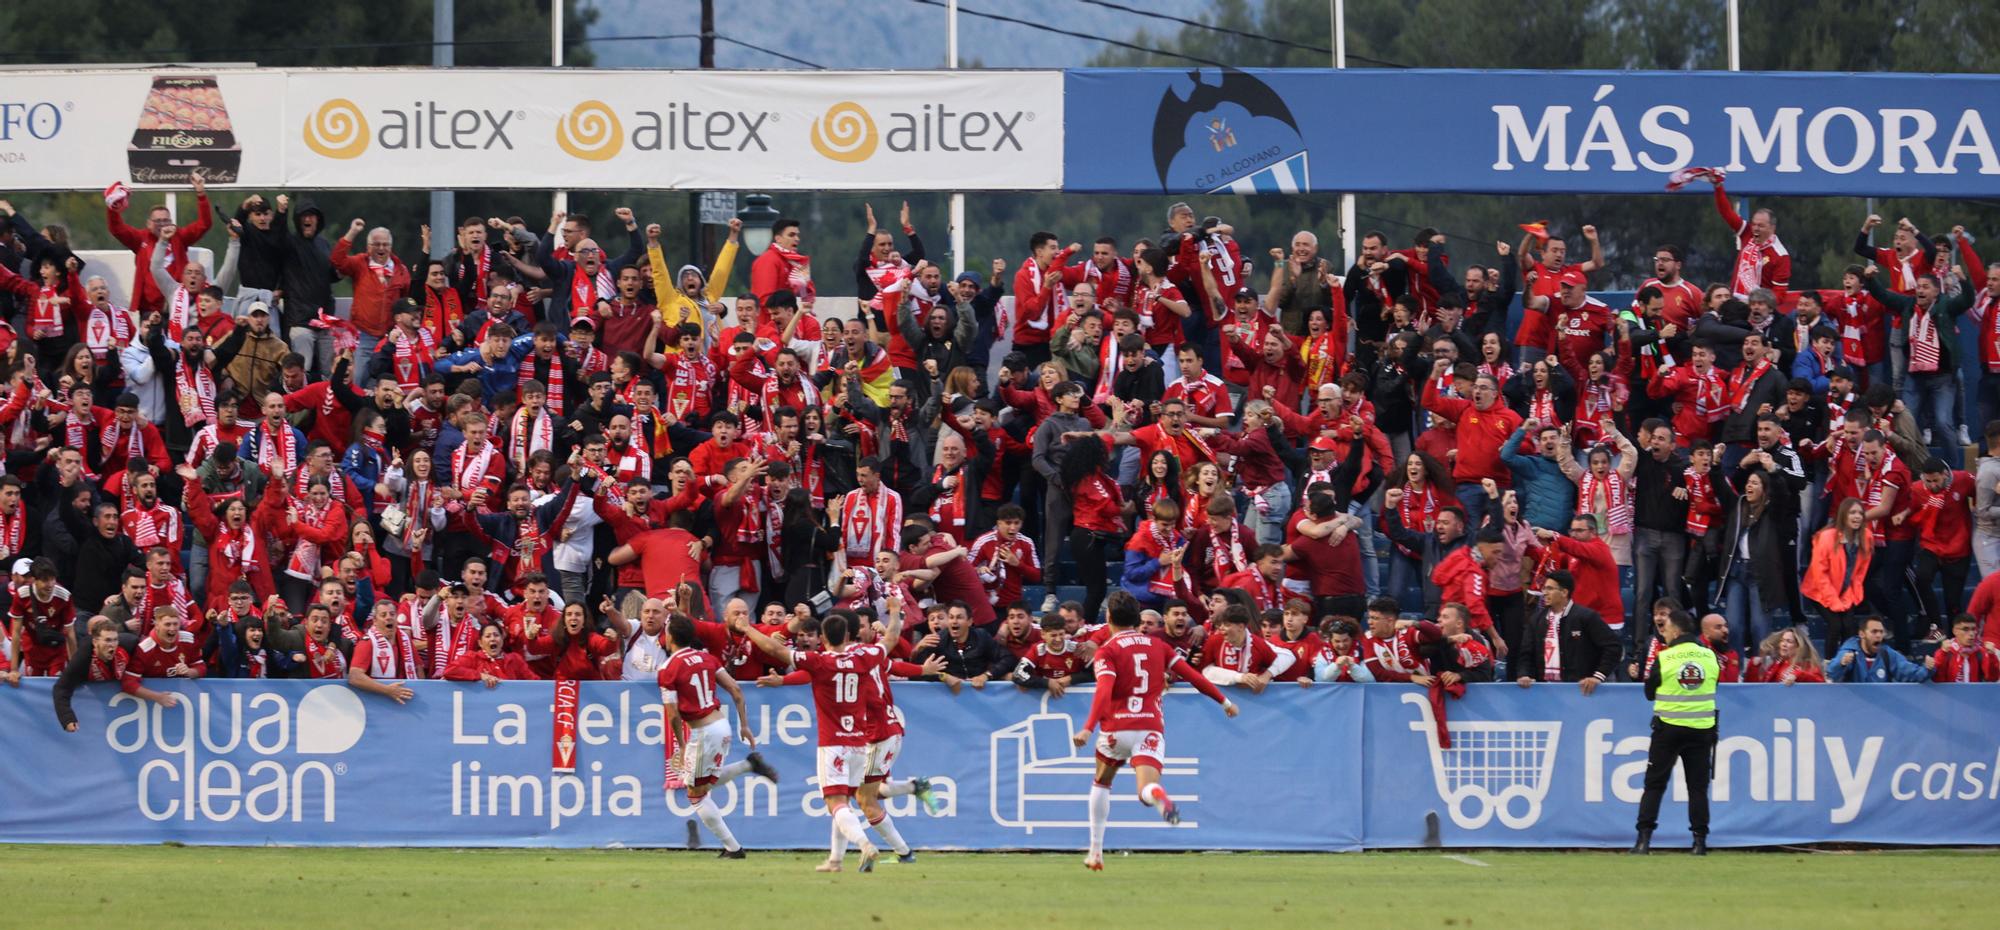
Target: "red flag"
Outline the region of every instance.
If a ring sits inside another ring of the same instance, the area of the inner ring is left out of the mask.
[[[561,774],[572,774],[576,769],[577,729],[580,688],[579,681],[572,679],[558,679],[555,684],[554,721],[554,734],[552,760],[552,771]]]

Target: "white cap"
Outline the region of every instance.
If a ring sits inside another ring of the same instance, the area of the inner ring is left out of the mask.
[[[16,560],[12,568],[12,573],[16,575],[26,575],[31,573],[33,562],[31,559],[23,557]]]

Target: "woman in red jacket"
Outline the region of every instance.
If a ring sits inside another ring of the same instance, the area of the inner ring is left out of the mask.
[[[572,602],[565,606],[560,624],[532,640],[525,649],[531,657],[530,666],[539,676],[559,680],[599,680],[619,678],[617,664],[619,653],[617,641],[590,630],[587,611],[582,603]]]
[[[1086,589],[1084,617],[1089,621],[1095,620],[1104,597],[1107,583],[1106,560],[1114,553],[1121,553],[1127,535],[1122,516],[1123,500],[1118,485],[1105,473],[1104,466],[1107,460],[1106,441],[1094,434],[1086,434],[1069,439],[1061,466],[1060,477],[1073,505],[1073,527],[1070,539],[1070,556]]]
[[[239,496],[216,505],[203,490],[196,469],[182,464],[176,470],[184,482],[184,510],[208,545],[208,570],[203,602],[206,610],[227,610],[229,588],[238,580],[248,580],[259,603],[267,601],[276,591],[271,569],[272,556],[270,539],[278,533],[285,518],[285,495],[265,493],[253,515]]]
[[[498,621],[489,621],[481,629],[478,641],[478,649],[463,652],[444,670],[442,678],[449,681],[481,681],[489,688],[494,688],[500,680],[537,680],[536,676],[519,654],[504,652],[506,633]]]
[[[1795,628],[1786,628],[1767,636],[1760,645],[1758,655],[1751,660],[1744,674],[1744,681],[1750,683],[1776,683],[1787,685],[1798,683],[1826,683],[1823,666],[1812,642]]]
[[[346,542],[349,523],[347,506],[333,499],[326,477],[313,477],[303,497],[289,497],[290,477],[280,472],[266,482],[264,495],[286,497],[284,518],[278,525],[278,536],[292,547],[280,583],[286,604],[296,612],[301,612],[311,600],[320,578],[320,567],[336,564]]]

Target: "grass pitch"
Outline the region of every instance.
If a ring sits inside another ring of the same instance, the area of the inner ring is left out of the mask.
[[[1335,855],[1209,854],[1111,855],[1102,874],[1087,873],[1073,854],[920,853],[919,864],[903,867],[886,857],[872,876],[854,873],[814,874],[817,854],[752,852],[746,861],[717,861],[711,852],[0,846],[0,889],[7,927],[366,927],[370,928],[642,926],[808,928],[888,926],[927,927],[1533,927],[1704,928],[1991,927],[1991,873],[2000,856],[1990,851],[1718,853],[1702,860],[1669,850],[1644,859],[1609,853],[1519,852],[1402,852]]]

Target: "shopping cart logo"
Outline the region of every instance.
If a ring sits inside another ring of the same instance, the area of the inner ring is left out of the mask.
[[[1411,729],[1421,734],[1427,747],[1438,796],[1448,804],[1451,819],[1460,829],[1477,830],[1496,818],[1505,826],[1519,831],[1539,822],[1552,777],[1562,725],[1561,721],[1453,721],[1445,725],[1451,738],[1451,748],[1441,748],[1437,739],[1439,724],[1425,695],[1405,692],[1400,699],[1419,708],[1420,719],[1409,724]]]
[[[1079,749],[1070,741],[1078,720],[1069,713],[1049,710],[1049,697],[1043,696],[1040,710],[1026,719],[992,732],[990,739],[989,810],[995,823],[1031,834],[1037,829],[1089,828],[1088,798],[1095,771],[1094,741]],[[1121,768],[1114,786],[1109,828],[1168,828],[1153,809],[1143,806],[1137,799],[1130,765]],[[1169,755],[1162,759],[1164,777],[1191,779],[1199,774],[1199,758]],[[1071,689],[1065,703],[1089,705],[1092,689]],[[1176,789],[1175,799],[1184,808],[1201,799],[1197,793]],[[1180,822],[1182,828],[1199,827],[1191,817]]]

